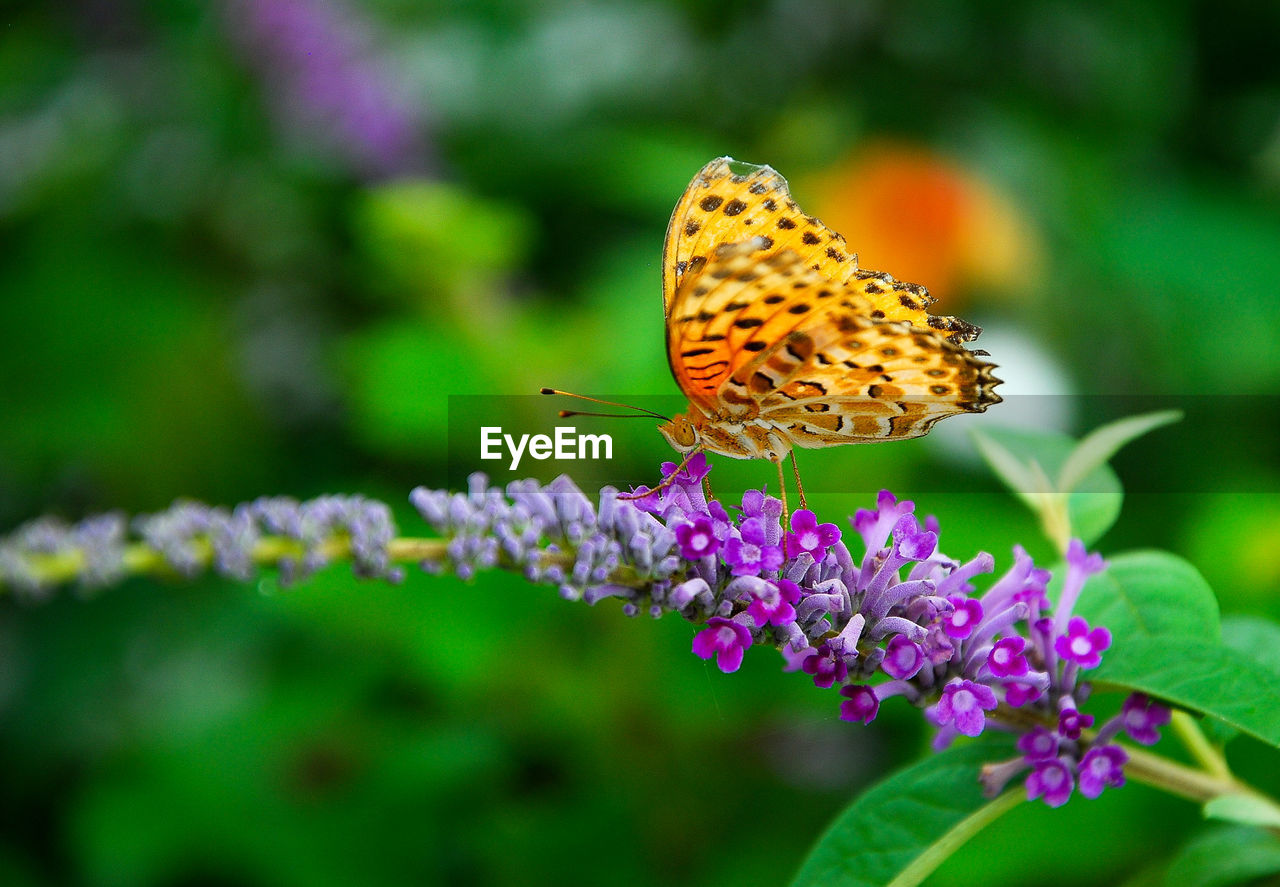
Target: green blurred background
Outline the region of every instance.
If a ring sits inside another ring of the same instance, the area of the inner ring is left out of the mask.
[[[1194,420],[1135,444],[1116,464],[1132,495],[1102,550],[1166,545],[1197,563],[1230,612],[1280,616],[1280,506],[1274,396],[1280,377],[1280,5],[1240,2],[1023,3],[616,0],[612,2],[271,0],[8,2],[0,19],[0,532],[36,515],[159,510],[180,495],[226,504],[268,493],[364,492],[394,503],[406,535],[425,531],[404,503],[412,485],[448,483],[448,395],[526,395],[544,384],[609,396],[677,395],[663,357],[659,255],[668,212],[696,169],[721,153],[779,168],[805,208],[846,235],[864,264],[928,286],[948,312],[983,325],[1009,401],[922,441],[802,454],[802,467],[828,484],[812,503],[825,519],[842,519],[887,485],[940,516],[947,552],[993,551],[1002,567],[1015,540],[1051,561],[1031,519],[990,486],[968,450],[965,429],[1013,421],[1080,434],[1116,393],[1161,407],[1185,402]],[[839,723],[834,699],[759,654],[731,678],[689,655],[690,628],[678,620],[624,619],[610,602],[593,609],[499,575],[468,584],[414,575],[400,588],[357,582],[336,568],[291,591],[207,581],[185,586],[136,581],[87,601],[68,593],[38,606],[0,599],[0,884],[24,885],[769,884],[787,879],[830,817],[871,781],[924,753],[928,738],[914,710],[888,705],[873,729]],[[930,883],[1113,884],[1145,877],[1195,828],[1198,811],[1137,786],[1055,812],[1028,805],[1000,823]],[[650,483],[669,452],[649,425],[630,427],[610,474]],[[773,480],[770,465],[715,460],[721,494]],[[530,396],[504,421],[552,424],[552,403]],[[1276,790],[1255,747],[1237,741],[1242,768]],[[599,469],[585,463],[575,477],[590,489]]]

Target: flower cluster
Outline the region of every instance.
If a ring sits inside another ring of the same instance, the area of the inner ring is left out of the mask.
[[[356,576],[400,581],[404,570],[391,564],[387,547],[397,532],[388,505],[362,496],[329,495],[302,502],[286,497],[261,498],[229,509],[181,500],[163,512],[136,517],[131,524],[137,542],[130,540],[129,523],[119,514],[96,515],[73,525],[49,516],[31,521],[0,542],[0,584],[32,598],[47,595],[64,576],[76,576],[83,589],[102,588],[120,581],[128,573],[131,556],[188,579],[210,568],[217,574],[242,581],[250,580],[265,559],[278,567],[283,584],[304,578],[340,554],[351,561]],[[274,545],[271,551],[264,554],[262,544]]]
[[[858,511],[851,524],[864,550],[855,560],[838,526],[800,509],[782,526],[782,501],[751,489],[731,508],[704,495],[702,482],[711,468],[699,454],[682,467],[664,463],[665,484],[654,490],[641,487],[625,498],[606,487],[597,508],[565,477],[543,488],[527,480],[509,485],[505,496],[477,474],[466,495],[416,489],[411,499],[426,519],[450,539],[448,565],[463,577],[503,559],[532,579],[554,582],[569,599],[620,597],[628,614],[673,612],[705,626],[693,639],[693,652],[728,673],[738,670],[748,649],[764,645],[781,651],[786,669],[806,674],[819,688],[838,688],[840,718],[867,724],[877,716],[881,701],[899,695],[922,709],[937,729],[936,748],[994,727],[1019,733],[1019,759],[988,768],[983,779],[993,792],[1024,770],[1028,795],[1057,806],[1078,787],[1087,798],[1123,781],[1124,750],[1109,741],[1122,729],[1141,742],[1150,738],[1169,711],[1137,696],[1090,741],[1084,736],[1094,719],[1078,709],[1089,693],[1080,673],[1097,665],[1112,639],[1104,627],[1092,627],[1072,610],[1087,577],[1105,567],[1077,541],[1070,548],[1063,590],[1055,607],[1045,595],[1050,576],[1019,547],[1009,570],[978,595],[971,580],[994,569],[994,558],[984,553],[962,563],[939,551],[937,521],[917,518],[913,504],[882,491],[874,509]]]
[[[671,579],[684,564],[677,552],[677,532],[622,498],[611,487],[603,490],[597,506],[564,475],[544,487],[533,480],[513,481],[505,489],[490,487],[484,475],[474,474],[466,494],[417,488],[411,493],[410,502],[434,529],[449,540],[444,561],[426,560],[421,566],[431,573],[447,567],[463,578],[470,578],[478,570],[502,566],[522,572],[529,581],[556,584],[565,598],[593,603],[608,596],[624,597],[626,613],[634,615],[645,596],[651,603],[653,616],[661,615],[670,598]]]
[[[1110,633],[1073,612],[1086,579],[1106,565],[1073,541],[1056,606],[1046,597],[1050,574],[1015,546],[1012,566],[980,594],[972,580],[994,570],[995,560],[986,552],[962,562],[940,552],[938,523],[886,491],[852,518],[852,535],[802,508],[784,526],[782,501],[753,489],[731,506],[705,496],[706,458],[698,454],[682,466],[664,462],[664,484],[623,495],[607,486],[595,502],[564,476],[545,486],[528,479],[493,488],[482,474],[473,475],[466,494],[416,488],[409,500],[441,539],[397,539],[388,505],[358,496],[326,496],[306,502],[268,497],[225,510],[187,501],[129,524],[120,515],[103,515],[72,525],[44,518],[0,541],[0,585],[34,596],[74,577],[85,587],[101,587],[134,572],[163,571],[189,577],[207,569],[244,581],[263,565],[275,565],[288,583],[335,559],[351,559],[356,575],[398,581],[403,571],[392,562],[417,560],[426,571],[470,578],[480,569],[505,568],[558,587],[565,598],[590,602],[617,597],[627,615],[676,613],[701,627],[691,649],[726,672],[736,671],[753,646],[779,650],[786,670],[805,675],[819,688],[833,690],[841,719],[868,724],[877,717],[882,701],[898,695],[919,708],[937,729],[935,747],[994,728],[1017,734],[1017,758],[984,767],[983,784],[994,794],[1023,772],[1028,796],[1059,806],[1078,788],[1086,798],[1123,783],[1127,753],[1113,741],[1122,731],[1139,744],[1152,744],[1171,712],[1143,695],[1132,696],[1120,713],[1092,732],[1094,717],[1081,711],[1090,689],[1080,676],[1098,665],[1111,643]],[[862,542],[856,559],[845,537]]]

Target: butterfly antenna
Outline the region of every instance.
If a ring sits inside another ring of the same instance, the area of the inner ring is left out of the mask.
[[[543,387],[539,393],[546,395],[558,395],[576,398],[604,405],[617,407],[635,411],[635,414],[608,414],[565,411],[560,412],[560,417],[568,417],[573,415],[623,417],[648,417],[660,419],[664,421],[672,421],[669,417],[645,408],[614,402],[599,399],[551,388]]]
[[[593,412],[570,410],[560,410],[557,415],[562,418],[567,418],[577,416],[619,418],[656,418],[644,413],[609,413]]]

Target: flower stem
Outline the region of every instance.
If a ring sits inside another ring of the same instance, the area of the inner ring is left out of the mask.
[[[1261,796],[1259,792],[1228,774],[1222,775],[1193,768],[1152,753],[1126,746],[1130,758],[1124,769],[1127,776],[1148,785],[1202,804],[1217,797],[1230,794],[1248,794]]]
[[[922,882],[947,859],[985,827],[1002,815],[1025,801],[1026,792],[1019,786],[1008,790],[994,800],[984,805],[951,828],[919,855],[885,887],[914,887]]]
[[[1233,778],[1231,771],[1221,751],[1210,743],[1194,719],[1187,713],[1175,710],[1172,714],[1171,727],[1192,756],[1207,772],[1219,778],[1228,780]]]

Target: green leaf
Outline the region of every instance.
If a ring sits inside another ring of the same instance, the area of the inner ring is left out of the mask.
[[[1091,624],[1105,624],[1116,636],[1115,650],[1121,639],[1128,641],[1139,638],[1171,639],[1177,637],[1201,641],[1207,639],[1217,642],[1221,634],[1218,604],[1211,588],[1192,564],[1174,554],[1157,550],[1137,550],[1109,558],[1107,570],[1088,578],[1076,611],[1087,617]]]
[[[1204,805],[1204,813],[1207,818],[1218,819],[1240,824],[1271,828],[1280,828],[1280,810],[1275,803],[1265,798],[1254,795],[1242,794],[1233,794],[1216,797]]]
[[[1062,497],[1066,496],[1066,520],[1071,534],[1082,539],[1086,545],[1092,544],[1110,529],[1119,515],[1123,497],[1120,481],[1110,467],[1104,464],[1097,466],[1086,476],[1079,489],[1067,494],[1056,492],[1044,478],[1058,476],[1077,445],[1070,437],[1061,434],[1023,429],[989,429],[984,432],[971,432],[980,452],[996,474],[1041,520],[1047,531],[1055,526],[1056,518],[1051,512],[1062,510]],[[1050,532],[1051,541],[1057,545],[1063,542]]]
[[[1222,636],[1226,646],[1280,677],[1280,626],[1263,618],[1236,614],[1222,619]],[[1221,746],[1238,736],[1237,730],[1216,719],[1208,719],[1202,726],[1207,738]]]
[[[1217,603],[1210,589],[1193,565],[1165,551],[1138,551],[1116,556],[1105,571],[1088,579],[1076,611],[1087,618],[1091,625],[1106,625],[1114,636],[1099,668],[1090,673],[1088,680],[1159,697],[1189,710],[1215,717],[1272,745],[1280,745],[1280,707],[1273,702],[1280,697],[1280,677],[1250,657],[1223,645]]]
[[[1280,676],[1280,625],[1260,617],[1235,614],[1224,618],[1222,624],[1222,631],[1224,642],[1230,648],[1240,653],[1251,657],[1260,664]]]
[[[1217,642],[1181,639],[1131,638],[1117,637],[1104,655],[1102,665],[1090,674],[1091,681],[1159,697],[1186,709],[1216,718],[1273,746],[1280,747],[1280,708],[1274,702],[1280,698],[1280,679]]]
[[[1236,826],[1212,829],[1199,836],[1185,847],[1170,865],[1163,882],[1168,887],[1226,887],[1230,885],[1246,883],[1280,872],[1280,839],[1264,830]]]
[[[1111,528],[1120,515],[1123,497],[1119,490],[1110,493],[1073,492],[1068,495],[1068,513],[1072,536],[1080,538],[1086,546],[1092,545]]]
[[[1166,410],[1125,418],[1099,427],[1088,434],[1073,450],[1063,464],[1059,473],[1056,488],[1060,492],[1072,492],[1098,468],[1106,464],[1123,446],[1154,429],[1181,420],[1184,414],[1177,410]]]
[[[1037,506],[1030,494],[1045,491],[1038,489],[1035,474],[1028,464],[1024,464],[1012,451],[989,434],[973,429],[971,435],[980,453],[993,471],[1006,485],[1015,494],[1031,509],[1036,510]]]
[[[818,842],[792,882],[792,887],[872,887],[891,884],[900,887],[918,883],[968,837],[1019,801],[1019,793],[1013,792],[985,804],[978,777],[981,765],[1005,753],[1004,746],[990,741],[955,747],[896,773],[869,790],[844,810]]]

